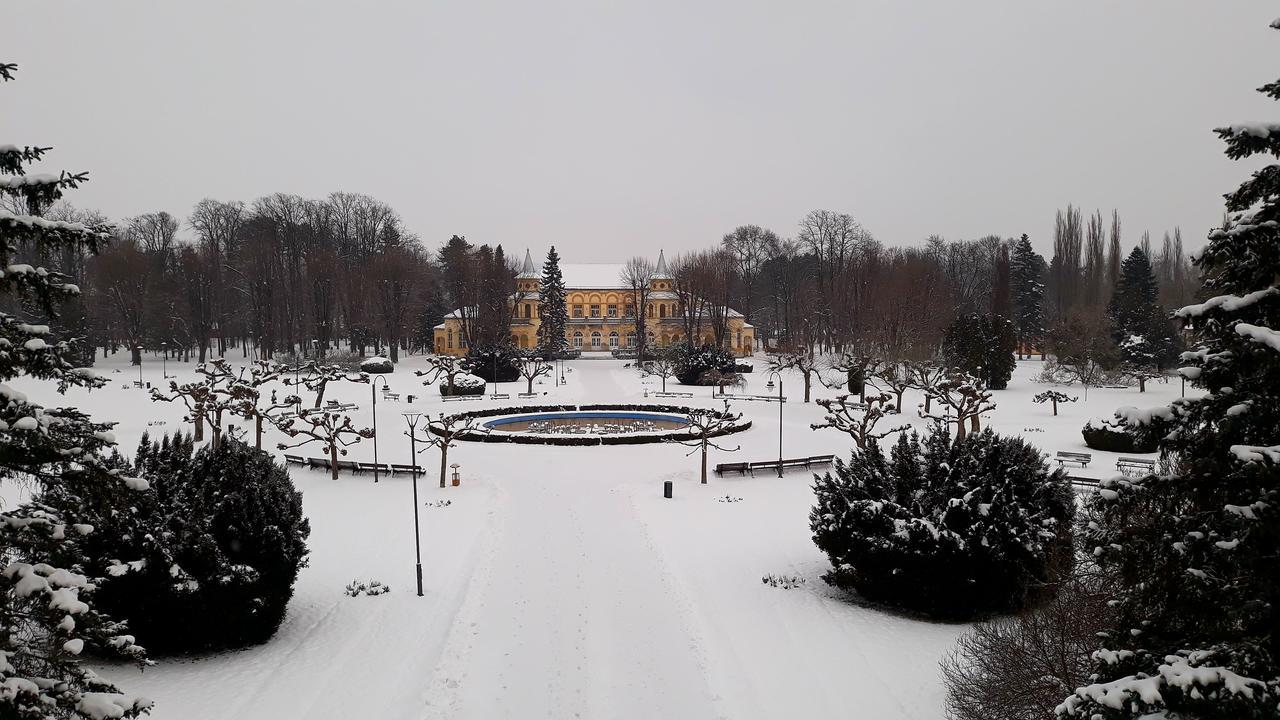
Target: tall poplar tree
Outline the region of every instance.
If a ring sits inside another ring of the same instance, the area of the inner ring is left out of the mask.
[[[1120,412],[1129,422],[1156,432],[1169,470],[1144,477],[1104,480],[1092,498],[1091,554],[1119,578],[1112,605],[1115,621],[1102,637],[1102,647],[1093,654],[1095,683],[1078,689],[1059,707],[1059,717],[1110,720],[1145,718],[1248,719],[1275,718],[1280,707],[1280,331],[1280,165],[1272,164],[1257,171],[1227,198],[1228,219],[1223,228],[1212,232],[1197,262],[1212,299],[1180,309],[1177,315],[1196,329],[1199,346],[1183,355],[1184,373],[1206,391],[1202,396],[1177,400],[1170,407]],[[1280,123],[1227,126],[1216,130],[1232,160],[1261,155],[1280,156]],[[1260,87],[1261,93],[1280,101],[1279,80]]]
[[[540,307],[541,348],[546,357],[551,358],[565,350],[567,343],[566,333],[568,317],[565,286],[559,263],[559,256],[552,245],[544,262],[542,277],[539,289]]]

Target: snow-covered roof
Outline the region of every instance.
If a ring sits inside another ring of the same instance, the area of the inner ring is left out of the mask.
[[[566,289],[572,290],[579,289],[623,289],[627,287],[622,278],[623,264],[613,263],[568,263],[560,265]]]
[[[526,254],[518,277],[522,279],[535,279],[540,277],[540,273],[538,272],[532,259],[530,251],[526,248]]]
[[[660,279],[672,279],[672,275],[670,273],[665,258],[664,250],[660,250],[659,257],[655,268],[653,277]]]

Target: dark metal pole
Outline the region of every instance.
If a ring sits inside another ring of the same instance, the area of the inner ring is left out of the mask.
[[[142,366],[142,358],[143,348],[140,344],[137,347],[139,362],[139,386],[141,389],[144,385],[143,381]]]
[[[420,534],[419,527],[417,482],[418,476],[416,460],[416,441],[415,426],[420,416],[415,413],[406,413],[405,416],[410,428],[409,436],[411,440],[411,460],[410,467],[413,480],[413,496],[414,514],[417,593],[419,597],[423,596],[422,569],[420,551]]]
[[[778,377],[779,389],[779,447],[778,470],[778,477],[783,478],[783,409],[783,382],[780,373]]]
[[[377,441],[378,437],[377,432],[377,424],[376,405],[377,401],[376,384],[376,377],[371,386],[373,422],[374,465],[374,477],[375,483],[379,483],[379,473],[378,460]]]

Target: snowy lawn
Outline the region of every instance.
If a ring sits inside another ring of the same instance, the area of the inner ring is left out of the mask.
[[[938,718],[943,698],[936,664],[965,626],[931,623],[864,604],[823,584],[826,561],[809,540],[810,475],[803,470],[697,482],[697,457],[678,444],[568,448],[460,443],[449,457],[462,465],[462,487],[437,488],[435,451],[420,456],[430,473],[419,482],[425,597],[414,595],[411,483],[403,474],[374,484],[371,477],[291,469],[312,526],[310,566],[302,571],[284,624],[274,640],[260,647],[194,659],[161,659],[154,669],[107,666],[101,672],[157,702],[155,718],[279,718],[710,717],[745,718],[845,716],[854,711],[873,718]],[[378,401],[381,462],[409,462],[402,411],[443,412],[547,402],[640,402],[660,381],[640,378],[620,360],[569,361],[566,387],[541,377],[534,388],[547,394],[531,401],[514,399],[524,382],[504,384],[513,400],[445,402],[411,374],[421,358],[406,358],[387,380],[403,401]],[[1048,454],[1059,450],[1093,452],[1095,462],[1075,475],[1099,477],[1114,473],[1115,455],[1085,449],[1078,430],[1091,416],[1109,417],[1118,405],[1155,406],[1178,397],[1179,383],[1151,383],[1147,393],[1122,389],[1063,389],[1081,401],[1061,406],[1057,417],[1030,399],[1048,387],[1030,381],[1043,364],[1020,362],[1010,389],[993,393],[998,409],[983,421],[1003,433],[1022,434]],[[120,448],[131,455],[143,430],[158,434],[182,428],[178,405],[151,403],[141,390],[121,387],[138,377],[123,353],[99,364],[109,387],[58,398],[40,383],[20,379],[11,384],[47,405],[76,404],[100,420],[116,420]],[[800,377],[786,376],[784,455],[848,454],[849,440],[833,430],[810,431],[822,409],[802,403]],[[712,452],[711,463],[770,459],[777,456],[777,404],[739,401],[732,406],[754,421],[752,430],[721,439],[740,453]],[[369,385],[332,384],[324,397],[360,404],[353,418],[359,427],[372,423]],[[342,590],[354,578],[391,584],[391,594],[348,598]],[[705,387],[690,401],[649,398],[647,402],[719,406]],[[756,371],[742,393],[765,393],[766,372]],[[142,374],[152,383],[160,383],[160,362],[147,357]],[[348,459],[372,461],[371,442],[353,447]],[[914,414],[918,393],[904,397],[904,417],[923,427]],[[761,582],[767,574],[798,582],[791,590]],[[169,374],[191,379],[191,365],[169,362]],[[662,481],[675,480],[675,499],[662,499]],[[20,499],[21,488],[1,487],[6,503]],[[264,443],[272,448],[282,437],[270,430]],[[837,394],[819,386],[814,398]],[[305,446],[290,453],[319,456]]]

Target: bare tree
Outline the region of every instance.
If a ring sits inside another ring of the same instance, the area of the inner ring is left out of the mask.
[[[933,392],[937,385],[946,378],[948,371],[944,365],[934,360],[907,363],[908,370],[911,376],[912,386],[923,391],[925,400],[923,409],[925,413],[930,412]]]
[[[701,451],[701,484],[708,484],[707,468],[708,449],[712,448],[726,452],[737,452],[741,447],[726,448],[715,443],[711,439],[725,434],[733,428],[742,417],[741,413],[730,413],[729,404],[726,400],[722,410],[703,408],[690,409],[683,415],[688,423],[686,432],[691,436],[689,440],[667,440],[693,448],[686,456]]]
[[[425,358],[428,369],[415,371],[416,376],[425,378],[423,382],[424,387],[433,383],[443,378],[446,383],[446,395],[453,395],[455,390],[455,378],[459,375],[466,373],[463,363],[464,358],[448,355],[430,355]]]
[[[860,449],[866,449],[869,442],[877,441],[891,434],[909,429],[910,424],[904,424],[881,431],[876,431],[876,424],[892,411],[890,405],[893,398],[889,393],[867,396],[865,403],[852,403],[847,395],[840,395],[833,399],[818,399],[817,404],[824,408],[827,413],[822,423],[811,424],[811,429],[833,428],[849,434]]]
[[[428,420],[428,433],[423,451],[430,447],[434,447],[440,450],[439,484],[441,488],[446,487],[448,449],[454,446],[457,439],[463,436],[475,433],[484,434],[491,432],[489,428],[477,422],[476,418],[463,414],[448,416],[442,414],[438,420]]]
[[[155,387],[151,391],[152,401],[165,402],[181,401],[188,410],[183,421],[195,424],[195,441],[203,440],[205,422],[211,425],[211,445],[216,449],[221,442],[223,416],[229,413],[235,414],[242,403],[250,400],[254,390],[237,381],[237,377],[225,360],[219,359],[211,363],[198,365],[195,370],[201,379],[180,385],[172,380],[167,393]]]
[[[985,389],[980,379],[964,373],[952,372],[949,376],[928,392],[945,410],[944,414],[926,413],[921,407],[920,416],[934,420],[944,425],[954,420],[957,429],[956,440],[966,437],[966,421],[969,426],[968,431],[976,432],[980,430],[980,416],[996,407],[989,391]]]
[[[838,387],[844,384],[849,393],[859,393],[861,401],[866,402],[866,385],[869,378],[878,372],[885,362],[880,356],[876,354],[851,350],[846,350],[828,361],[827,367],[841,374],[843,382],[828,382],[820,377],[824,385],[831,387]]]
[[[1037,394],[1033,398],[1033,403],[1040,404],[1047,402],[1051,402],[1054,417],[1058,415],[1058,405],[1061,403],[1075,402],[1078,398],[1069,396],[1061,392],[1052,390],[1048,390]]]
[[[527,394],[533,394],[533,381],[540,376],[551,374],[553,366],[541,357],[540,351],[536,348],[522,354],[516,361],[519,373],[527,382]]]
[[[810,402],[812,380],[818,376],[821,383],[820,372],[823,366],[821,360],[809,349],[795,349],[787,351],[771,353],[768,358],[768,368],[772,371],[783,371],[789,369],[794,369],[802,375],[804,384],[804,403]]]
[[[648,329],[646,312],[648,307],[655,270],[653,264],[646,257],[636,256],[629,259],[623,267],[620,278],[624,286],[629,289],[635,303],[633,309],[637,356],[641,369],[648,352]]]
[[[337,382],[370,383],[370,376],[365,373],[352,374],[345,368],[339,365],[323,365],[312,361],[302,366],[302,372],[307,373],[298,380],[292,378],[284,377],[282,381],[287,386],[301,385],[310,391],[316,393],[313,408],[319,409],[329,382]]]
[[[871,381],[874,386],[884,385],[896,400],[895,411],[900,413],[902,409],[902,397],[906,390],[914,386],[914,379],[908,368],[907,364],[902,362],[891,362],[885,364],[879,371],[875,379]]]
[[[666,392],[666,379],[675,376],[678,365],[676,354],[671,348],[664,348],[655,351],[651,359],[643,360],[638,363],[641,369],[642,375],[660,377],[662,384],[662,392]]]
[[[373,437],[373,430],[369,428],[356,429],[353,425],[350,416],[338,411],[311,411],[300,416],[284,419],[274,418],[273,422],[279,430],[293,438],[304,438],[294,443],[281,443],[277,446],[280,451],[314,442],[320,442],[324,452],[329,455],[332,479],[337,480],[339,476],[338,457],[347,455],[346,447],[357,443],[362,439]]]

